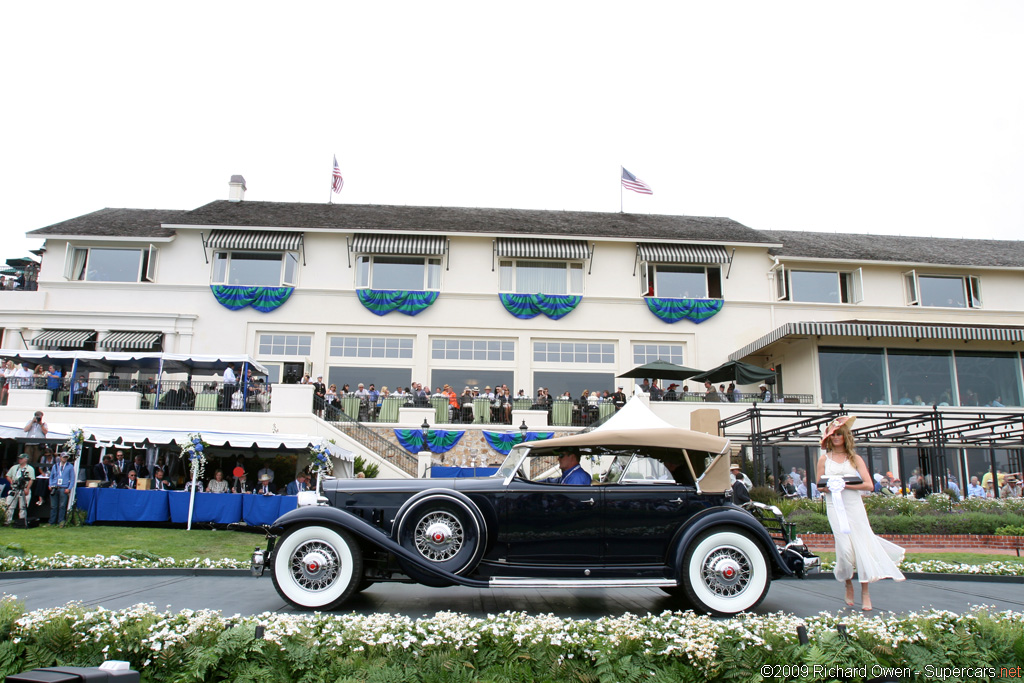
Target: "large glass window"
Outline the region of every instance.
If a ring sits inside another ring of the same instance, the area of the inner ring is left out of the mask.
[[[259,338],[259,354],[265,356],[310,356],[312,335],[286,334],[261,334]]]
[[[345,384],[349,384],[350,391],[356,391],[359,383],[363,383],[368,390],[371,383],[375,385],[375,389],[379,391],[386,386],[390,392],[395,392],[399,386],[407,390],[411,383],[412,370],[408,368],[384,367],[352,367],[332,366],[328,368],[327,385],[335,384],[340,391]]]
[[[888,354],[888,364],[890,383],[890,393],[893,404],[928,406],[943,403],[947,405],[953,404],[953,366],[951,353],[946,351],[926,351],[895,349],[889,349]]]
[[[534,390],[531,395],[536,396],[536,390],[541,387],[548,389],[551,396],[556,397],[561,396],[567,389],[574,399],[580,396],[584,389],[601,392],[605,390],[614,391],[615,387],[615,380],[614,373],[582,372],[539,371],[534,373]],[[525,392],[530,395],[530,391]]]
[[[329,344],[329,355],[333,357],[362,358],[380,358],[411,359],[413,355],[413,338],[373,337],[339,337],[330,337]]]
[[[440,289],[441,259],[432,258],[373,255],[364,255],[357,258],[356,279],[356,288],[371,288],[381,290],[398,290],[415,291],[436,290]]]
[[[547,342],[539,341],[534,343],[534,361],[540,362],[581,363],[599,363],[610,364],[615,362],[614,355],[614,345],[610,343],[576,342]]]
[[[493,361],[515,361],[514,342],[501,340],[465,339],[433,339],[432,344],[431,359],[436,360]]]
[[[684,346],[680,344],[650,344],[633,344],[634,364],[641,365],[653,362],[657,360],[661,360],[678,365],[682,365],[684,356]]]
[[[835,348],[821,347],[819,351],[819,370],[823,403],[850,403],[883,404],[888,403],[885,376],[885,357],[882,349]]]
[[[156,248],[142,249],[93,248],[74,248],[69,251],[65,268],[66,279],[105,282],[138,282],[147,280],[152,281],[156,255]]]
[[[650,266],[649,280],[653,287],[653,295],[658,297],[671,298],[721,298],[721,268],[715,267],[693,266],[661,264]]]
[[[1012,353],[959,352],[955,352],[955,362],[960,404],[964,406],[1021,406],[1021,379],[1022,375],[1019,357]]]
[[[501,370],[503,371],[472,369],[436,369],[431,371],[431,392],[448,384],[460,395],[465,387],[478,387],[482,393],[488,385],[492,388],[506,384],[514,396],[516,389],[514,382],[514,373],[510,370]]]
[[[222,251],[214,253],[213,283],[246,286],[270,286],[275,287],[285,285],[295,285],[298,263],[297,253],[289,252],[262,252]]]
[[[583,264],[552,261],[502,260],[500,264],[500,291],[505,292],[532,294],[551,294],[560,295],[571,294],[578,295],[583,293]]]
[[[905,292],[908,304],[931,307],[978,308],[982,306],[980,278],[972,276],[921,275],[914,271],[904,272]]]

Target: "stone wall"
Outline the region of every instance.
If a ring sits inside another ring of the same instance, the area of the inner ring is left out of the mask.
[[[433,463],[441,466],[476,467],[499,466],[506,457],[489,446],[483,435],[483,429],[467,425],[463,436],[453,448],[442,454],[434,454]],[[393,428],[367,426],[381,436],[401,448]],[[555,437],[576,433],[580,430],[562,430],[552,429]],[[488,431],[502,431],[499,426],[495,428],[488,428]],[[452,431],[461,431],[460,428]]]

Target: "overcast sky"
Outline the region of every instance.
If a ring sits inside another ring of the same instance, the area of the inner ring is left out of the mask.
[[[24,239],[24,232],[106,207],[189,209],[227,196],[229,176],[244,174],[250,200],[327,202],[332,158],[336,153],[347,184],[335,202],[619,211],[619,164],[653,186],[654,196],[625,193],[626,212],[726,216],[754,228],[1016,239],[1024,223],[1024,1],[937,2],[555,2],[508,3],[7,2],[0,9],[0,59],[3,81],[0,229],[3,257],[18,256],[41,241]]]

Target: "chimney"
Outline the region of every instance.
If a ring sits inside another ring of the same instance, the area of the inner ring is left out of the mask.
[[[232,175],[229,184],[229,196],[228,200],[232,202],[239,202],[243,200],[246,188],[244,176],[238,175]]]

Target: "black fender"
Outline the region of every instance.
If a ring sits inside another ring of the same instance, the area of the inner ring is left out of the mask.
[[[730,526],[739,527],[750,532],[763,548],[776,570],[776,575],[780,574],[790,576],[794,575],[793,571],[783,560],[777,546],[764,526],[749,513],[735,506],[718,506],[708,509],[691,519],[687,525],[678,531],[674,540],[674,550],[673,565],[677,574],[682,566],[685,552],[699,534],[713,527],[722,526]]]
[[[465,511],[473,528],[467,529],[468,535],[476,539],[476,546],[465,565],[454,572],[461,575],[474,571],[485,553],[488,541],[487,526],[482,513],[477,505],[463,493],[450,488],[435,487],[416,493],[403,504],[396,513],[391,535],[392,540],[399,544],[402,544],[403,534],[410,517],[416,517],[416,512],[421,506],[442,501],[453,505]],[[413,579],[421,580],[416,574],[417,568],[422,565],[418,564],[411,568],[402,566]],[[420,581],[428,585],[433,585],[429,578]]]
[[[295,509],[278,518],[274,524],[274,529],[283,531],[298,525],[315,524],[340,528],[348,531],[375,548],[392,554],[427,574],[451,583],[474,588],[486,588],[490,585],[485,581],[460,576],[431,565],[403,547],[370,523],[346,511],[330,506],[310,506]],[[268,567],[272,565],[268,557]]]

